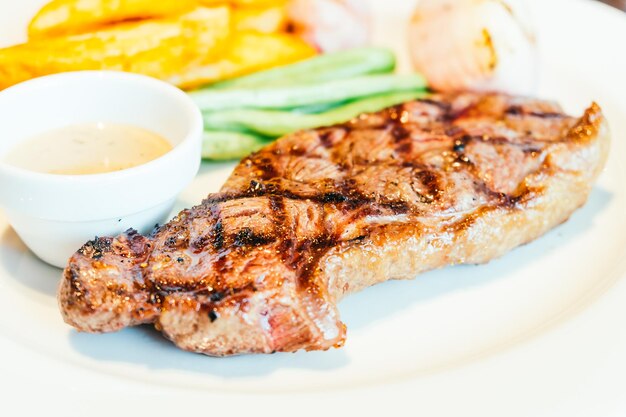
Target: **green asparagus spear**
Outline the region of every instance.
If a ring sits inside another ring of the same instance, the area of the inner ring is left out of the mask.
[[[305,106],[296,107],[288,108],[279,108],[274,110],[280,110],[289,111],[297,113],[308,114],[312,114],[323,113],[343,105],[347,104],[350,100],[345,101],[330,103],[316,104]]]
[[[245,129],[263,135],[273,137],[281,136],[298,130],[331,125],[348,121],[362,113],[373,112],[414,99],[422,97],[428,93],[421,91],[413,91],[380,95],[366,98],[349,103],[323,113],[315,114],[305,114],[288,111],[246,109],[204,113],[205,126],[210,129],[229,130]]]
[[[203,111],[221,110],[246,107],[271,109],[296,107],[336,102],[379,94],[406,91],[423,90],[426,86],[426,80],[419,74],[410,74],[406,75],[376,75],[364,76],[351,79],[337,80],[299,86],[246,89],[234,89],[196,92],[189,94]]]
[[[265,138],[259,135],[248,133],[225,131],[205,131],[203,135],[202,152],[202,157],[206,159],[217,160],[222,160],[239,159],[249,154],[258,150],[267,144],[271,139]]]
[[[353,77],[361,75],[392,72],[395,67],[395,57],[392,51],[382,48],[368,47],[321,55],[298,63],[284,66],[221,82],[208,86],[209,89],[218,88],[247,88],[294,85],[326,81]]]

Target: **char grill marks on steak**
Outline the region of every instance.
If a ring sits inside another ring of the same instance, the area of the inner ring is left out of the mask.
[[[604,164],[608,148],[603,116],[595,104],[580,119],[568,117],[554,103],[494,94],[481,95],[467,93],[419,100],[360,117],[342,125],[294,133],[241,161],[220,192],[209,196],[199,205],[181,213],[146,237],[131,231],[115,238],[101,238],[88,243],[71,258],[59,291],[61,309],[66,321],[82,331],[103,332],[143,323],[153,323],[181,348],[213,355],[264,352],[325,349],[343,344],[346,329],[339,319],[336,302],[346,294],[384,280],[410,278],[422,271],[454,263],[483,263],[537,237],[564,220],[585,201],[592,184]]]

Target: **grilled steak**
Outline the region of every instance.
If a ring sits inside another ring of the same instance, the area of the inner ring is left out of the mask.
[[[411,279],[421,272],[453,264],[482,264],[538,237],[565,220],[586,201],[593,182],[604,165],[609,146],[606,123],[598,106],[593,104],[580,119],[564,115],[558,106],[549,102],[493,94],[481,95],[467,93],[419,100],[364,116],[342,125],[294,133],[243,160],[219,193],[208,196],[200,205],[181,213],[146,237],[131,230],[117,237],[104,237],[87,243],[71,258],[59,290],[60,307],[65,321],[83,332],[107,332],[144,323],[152,323],[182,349],[214,355],[326,349],[343,345],[347,333],[337,311],[337,302],[347,294],[389,279]]]

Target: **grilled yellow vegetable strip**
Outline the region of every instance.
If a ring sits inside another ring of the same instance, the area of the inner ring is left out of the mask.
[[[260,7],[283,6],[287,4],[289,0],[198,0],[200,4],[207,6],[227,5],[238,6],[243,6]]]
[[[281,6],[275,6],[273,7],[238,7],[234,8],[232,13],[233,27],[234,31],[246,31],[251,30],[266,33],[270,33],[282,31],[286,28],[288,20],[287,9]]]
[[[301,39],[293,35],[279,33],[265,34],[251,31],[234,33],[229,39],[227,47],[217,60],[208,58],[203,65],[195,65],[182,73],[167,80],[174,84],[187,89],[198,87],[215,81],[227,79],[247,74],[272,67],[289,64],[311,57],[316,53],[314,49]]]
[[[45,5],[30,22],[28,29],[29,39],[40,39],[63,35],[77,34],[99,29],[110,24],[123,21],[148,18],[158,18],[176,15],[191,10],[197,6],[198,0],[100,0],[54,0]]]
[[[208,8],[200,7],[191,12],[171,18],[121,24],[97,32],[39,40],[0,50],[0,89],[34,77],[55,73],[75,70],[98,69],[121,70],[149,75],[157,78],[170,80],[188,71],[193,71],[193,66],[208,60],[217,60],[223,50],[228,48],[228,39],[230,32],[230,11],[229,7]]]

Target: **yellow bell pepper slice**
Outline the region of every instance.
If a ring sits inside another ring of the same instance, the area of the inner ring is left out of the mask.
[[[207,8],[201,7],[187,13],[176,17],[117,24],[95,32],[32,41],[28,43],[7,48],[0,49],[0,89],[39,76],[67,71],[100,69],[125,71],[139,73],[162,79],[172,79],[178,74],[184,74],[190,63],[213,59],[217,59],[228,45],[227,40],[230,34],[230,7]]]
[[[183,13],[195,8],[198,4],[198,0],[118,0],[114,1],[108,0],[53,0],[42,8],[31,21],[28,27],[29,39],[39,39],[65,35],[76,34],[101,29],[109,25],[125,21],[152,18],[159,18],[171,16]]]

